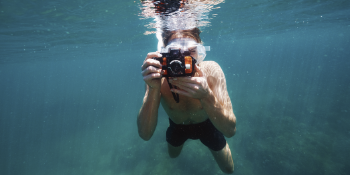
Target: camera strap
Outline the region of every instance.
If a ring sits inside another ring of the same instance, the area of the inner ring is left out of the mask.
[[[174,98],[174,100],[177,102],[175,103],[179,103],[179,94],[177,93],[172,92],[172,94]],[[171,84],[170,82],[169,84],[169,77],[166,77],[167,81],[171,90],[173,87]],[[174,86],[175,89],[178,89],[176,88],[178,87]]]

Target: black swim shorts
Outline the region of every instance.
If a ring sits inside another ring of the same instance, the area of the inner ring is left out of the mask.
[[[170,125],[167,130],[166,135],[166,141],[170,144],[175,147],[181,146],[187,139],[194,139],[192,140],[200,139],[200,140],[204,145],[213,150],[216,151],[222,150],[226,145],[226,141],[224,135],[219,131],[214,126],[209,119],[203,122],[196,124],[184,125],[180,124],[176,124],[170,119],[169,118]]]

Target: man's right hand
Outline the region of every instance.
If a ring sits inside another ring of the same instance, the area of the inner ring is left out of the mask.
[[[162,57],[162,55],[158,52],[150,52],[152,53],[148,53],[146,58],[141,67],[142,73],[141,71],[144,80],[145,82],[149,87],[150,88],[158,90],[160,90],[161,84],[161,80],[163,72],[161,63],[157,60],[151,58],[158,57]]]

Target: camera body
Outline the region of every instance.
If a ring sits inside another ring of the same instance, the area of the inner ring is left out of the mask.
[[[165,70],[163,76],[164,77],[176,77],[189,76],[193,76],[194,72],[194,67],[196,63],[196,59],[195,59],[191,56],[189,51],[185,51],[182,53],[180,49],[169,49],[168,53],[161,53],[163,57],[158,57],[152,58],[159,61],[162,65],[162,70]]]

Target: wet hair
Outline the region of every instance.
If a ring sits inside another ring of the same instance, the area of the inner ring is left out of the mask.
[[[164,47],[165,46],[167,46],[170,38],[174,36],[176,37],[174,38],[190,38],[194,39],[197,43],[201,43],[201,40],[199,34],[202,32],[197,28],[192,28],[194,29],[184,30],[179,30],[173,31],[163,30],[162,36],[163,40]]]

